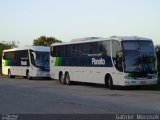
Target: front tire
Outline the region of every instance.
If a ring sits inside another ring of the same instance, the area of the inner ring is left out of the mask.
[[[30,77],[29,69],[26,73],[26,78],[29,80],[33,79],[31,78],[33,77]]]
[[[113,81],[111,75],[108,75],[105,79],[105,86],[111,90],[115,89],[114,88]]]
[[[113,81],[111,76],[109,76],[109,81],[108,79],[109,83],[109,89],[112,90],[114,89]]]

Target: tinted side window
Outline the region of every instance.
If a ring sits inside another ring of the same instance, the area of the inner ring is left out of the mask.
[[[24,50],[23,52],[24,56],[22,57],[27,58],[28,58],[28,50]]]
[[[21,54],[20,51],[16,51],[16,58],[15,56],[16,60],[21,58]]]
[[[59,46],[55,46],[55,57],[60,57],[60,47]]]
[[[79,48],[79,56],[82,56],[82,44],[78,44]]]
[[[67,47],[67,57],[72,57],[73,55],[73,47],[74,46],[70,45],[65,46]]]
[[[23,59],[21,58],[25,59],[28,59],[28,50],[22,50],[20,51],[16,51],[15,54],[15,59]]]
[[[82,51],[81,55],[84,56],[88,55],[89,53],[90,55],[90,50],[91,48],[90,43],[86,43],[81,45],[82,47],[81,46]]]
[[[96,55],[101,54],[100,48],[100,44],[97,42],[93,42],[95,43],[91,43],[91,54],[98,54]]]
[[[59,57],[65,57],[66,55],[66,47],[64,46],[60,46],[59,49],[60,49],[60,53]]]
[[[102,56],[111,56],[110,47],[110,41],[103,41],[101,42],[100,43],[100,49]]]
[[[7,60],[14,60],[15,58],[15,52],[13,51],[9,51],[11,52],[5,52],[4,55],[4,59]]]
[[[73,45],[73,56],[79,56],[79,46],[80,45],[77,44]]]
[[[100,52],[102,56],[106,56],[107,54],[107,50],[105,45],[103,45],[103,42],[99,42],[100,50]]]
[[[52,46],[51,49],[51,56],[53,57],[57,57],[59,54],[59,47],[57,46]]]
[[[55,46],[53,47],[52,45],[51,50],[51,56],[54,57],[66,57],[66,53],[67,55],[66,50],[66,46]]]

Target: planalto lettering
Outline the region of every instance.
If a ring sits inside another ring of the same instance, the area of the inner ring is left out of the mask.
[[[98,59],[92,58],[92,65],[105,65],[105,59],[102,58]]]

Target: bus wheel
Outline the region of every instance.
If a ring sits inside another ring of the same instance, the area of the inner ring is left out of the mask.
[[[59,81],[61,84],[65,84],[64,83],[63,73],[61,71],[59,74]]]
[[[106,88],[110,88],[108,89],[112,90],[114,89],[113,81],[111,75],[106,75],[105,80],[105,84]]]
[[[70,77],[68,73],[66,73],[65,77],[65,81],[67,85],[70,85],[71,84]]]
[[[11,72],[12,71],[8,70],[8,77],[11,78],[12,78]]]
[[[30,79],[31,81],[32,77],[30,77],[29,70],[28,69],[26,73],[26,77],[29,81]]]
[[[108,82],[108,86],[110,90],[113,90],[114,88],[113,81],[111,76],[109,76]]]

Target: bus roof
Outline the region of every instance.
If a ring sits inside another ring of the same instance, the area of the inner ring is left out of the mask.
[[[112,36],[108,38],[96,37],[90,37],[82,38],[74,39],[70,42],[62,43],[53,43],[51,46],[65,45],[72,44],[84,43],[95,42],[109,40],[116,40],[121,42],[122,41],[127,41],[140,40],[149,41],[153,41],[151,39],[142,37],[134,36]]]
[[[5,51],[3,52],[12,51],[21,50],[25,50],[30,49],[31,50],[45,52],[50,52],[50,48],[49,47],[41,46],[23,46],[25,47],[21,47],[10,49],[3,50]]]

